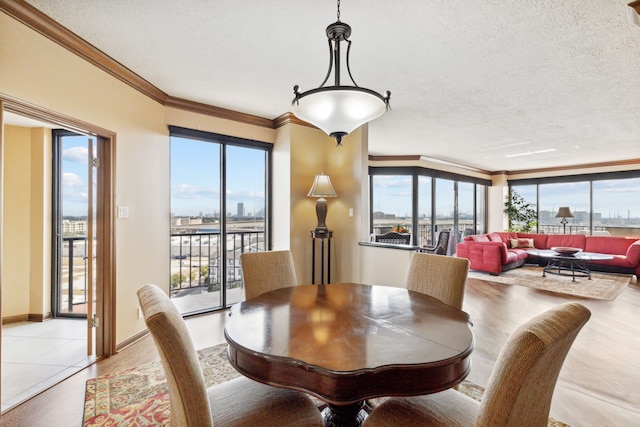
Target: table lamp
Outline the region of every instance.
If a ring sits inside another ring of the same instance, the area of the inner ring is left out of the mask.
[[[325,233],[329,231],[325,223],[327,211],[327,202],[326,197],[336,197],[337,195],[331,184],[329,176],[321,172],[321,174],[316,175],[312,186],[308,194],[309,197],[317,197],[316,210],[317,218],[318,222],[315,231],[317,233]]]
[[[569,207],[560,207],[557,214],[556,213],[556,218],[562,218],[561,223],[562,225],[563,223],[563,234],[566,234],[566,226],[567,222],[568,222],[566,218],[573,218],[574,216],[571,211]]]

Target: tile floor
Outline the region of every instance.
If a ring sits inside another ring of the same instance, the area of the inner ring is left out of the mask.
[[[2,325],[2,373],[1,408],[3,412],[75,373],[92,363],[96,358],[87,356],[86,343],[86,319],[53,319],[43,322],[21,322]]]

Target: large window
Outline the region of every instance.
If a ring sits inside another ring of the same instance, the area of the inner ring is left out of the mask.
[[[570,183],[561,183],[547,184],[539,186],[539,218],[544,220],[539,220],[539,229],[542,228],[548,233],[561,234],[574,234],[588,230],[590,221],[589,182],[572,182]],[[573,217],[566,218],[567,224],[561,223],[562,218],[555,218],[560,207],[570,207]]]
[[[389,168],[369,167],[371,185],[371,233],[383,234],[399,224],[407,228],[412,235],[412,244],[422,246],[431,246],[436,243],[439,231],[453,231],[452,236],[458,242],[464,235],[484,232],[486,227],[486,191],[490,181],[428,169],[413,167],[395,167]]]
[[[262,251],[268,249],[268,182],[271,145],[264,143],[175,127],[171,128],[171,296],[182,313],[188,314],[227,307],[244,299],[241,274],[240,255],[245,252]]]
[[[610,230],[611,233],[622,234],[627,234],[631,228],[636,232],[640,230],[640,177],[620,180],[602,180],[593,182],[592,195],[593,216],[592,221],[594,231],[603,231]]]
[[[538,232],[549,233],[586,234],[632,236],[640,236],[640,171],[630,171],[572,176],[509,181],[509,185],[528,201],[538,206]],[[569,207],[573,216],[567,218],[566,227],[556,215],[560,207]]]
[[[383,234],[391,230],[399,225],[406,228],[413,233],[412,181],[412,177],[405,175],[379,175],[372,177],[372,189],[375,196],[372,206],[373,216],[375,225],[373,232],[377,234]]]

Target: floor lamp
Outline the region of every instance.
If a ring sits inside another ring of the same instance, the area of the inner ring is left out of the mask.
[[[567,222],[568,222],[566,218],[573,218],[574,216],[571,211],[569,207],[560,207],[557,214],[556,213],[556,218],[562,218],[561,223],[562,225],[563,223],[563,234],[566,234],[566,226]]]

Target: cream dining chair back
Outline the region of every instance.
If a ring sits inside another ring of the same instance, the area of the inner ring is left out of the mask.
[[[269,291],[285,287],[291,287],[297,285],[297,280],[292,255],[289,250],[283,250],[279,251],[255,252],[241,254],[241,261],[242,273],[246,299],[250,299]]]
[[[480,402],[452,389],[431,395],[406,398],[390,398],[374,409],[362,427],[421,426],[430,426],[543,427],[547,426],[552,397],[558,376],[567,354],[578,333],[590,317],[590,310],[578,303],[563,303],[535,317],[521,326],[508,338],[499,355]]]
[[[469,267],[469,260],[462,258],[424,253],[414,252],[411,258],[408,273],[406,280],[406,287],[410,290],[418,291],[433,297],[447,304],[462,310],[465,288]]]
[[[167,381],[170,403],[170,426],[175,427],[248,426],[265,426],[269,425],[288,426],[323,426],[322,418],[316,406],[309,397],[299,392],[272,387],[241,377],[207,388],[199,360],[187,327],[177,308],[165,293],[156,285],[146,285],[138,290],[137,294],[146,324],[154,340],[161,359]]]

